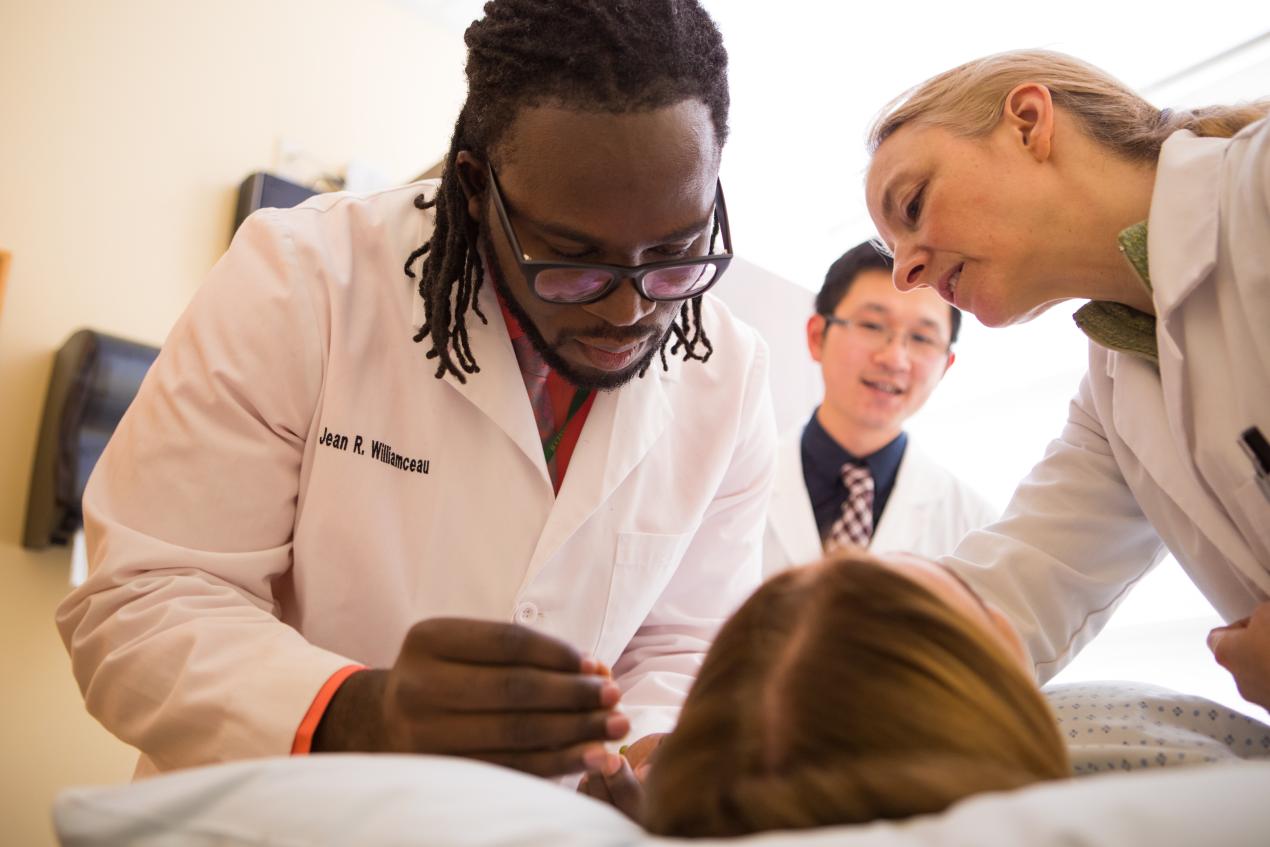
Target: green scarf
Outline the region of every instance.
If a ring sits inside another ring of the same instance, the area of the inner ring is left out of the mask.
[[[1155,317],[1123,304],[1104,301],[1092,301],[1076,311],[1073,317],[1078,327],[1094,342],[1109,349],[1136,355],[1158,365],[1158,353]],[[1148,292],[1152,291],[1149,273],[1147,248],[1148,238],[1147,222],[1143,221],[1127,228],[1117,235],[1120,249],[1135,270]]]

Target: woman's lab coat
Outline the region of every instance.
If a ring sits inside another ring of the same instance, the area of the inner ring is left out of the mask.
[[[968,532],[994,521],[1000,514],[985,499],[917,447],[909,437],[891,493],[868,547],[874,553],[905,551],[932,558],[950,553]],[[803,430],[800,426],[781,440],[764,541],[763,570],[764,578],[794,565],[816,561],[824,554],[803,470],[801,445]]]
[[[488,323],[469,313],[470,342],[480,373],[437,379],[435,362],[411,338],[423,319],[415,283],[402,274],[403,259],[430,235],[432,216],[413,207],[416,185],[364,197],[328,195],[291,210],[266,210],[250,218],[174,330],[95,471],[84,498],[91,577],[62,603],[57,618],[90,712],[119,737],[144,751],[140,772],[288,752],[300,722],[325,680],[348,662],[389,667],[412,623],[440,615],[519,622],[565,640],[613,667],[636,736],[669,728],[715,629],[758,583],[762,524],[773,468],[775,434],[767,387],[767,349],[717,301],[707,297],[703,319],[715,351],[707,364],[670,357],[617,391],[601,392],[594,402],[557,497],[553,494],[533,413],[492,285],[483,286],[479,302]]]
[[[1243,617],[1270,595],[1270,501],[1258,486],[1251,461],[1238,445],[1242,431],[1255,425],[1270,438],[1270,123],[1261,120],[1230,139],[1198,138],[1185,131],[1174,134],[1162,148],[1149,215],[1148,254],[1157,323],[1159,365],[1091,343],[1088,372],[1072,402],[1066,428],[1016,492],[1001,521],[964,539],[949,562],[1020,625],[1042,681],[1057,672],[1102,626],[1131,587],[1169,550],[1227,622]]]

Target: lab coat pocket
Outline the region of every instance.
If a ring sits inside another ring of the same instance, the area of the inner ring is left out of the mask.
[[[595,652],[596,657],[612,667],[646,618],[672,576],[688,539],[688,534],[666,534],[623,532],[617,534],[616,549],[603,625]]]

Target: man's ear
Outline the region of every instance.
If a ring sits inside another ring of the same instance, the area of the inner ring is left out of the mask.
[[[488,182],[486,163],[470,151],[462,150],[457,153],[455,163],[456,174],[467,201],[467,210],[469,217],[478,222],[483,220],[483,203]]]
[[[1005,127],[1011,139],[1017,142],[1036,162],[1045,162],[1052,154],[1055,112],[1051,94],[1047,87],[1039,83],[1024,83],[1017,86],[1007,95],[1000,124]]]
[[[948,358],[945,367],[941,376],[946,375],[947,371],[952,367],[955,362],[956,358],[956,353],[950,350],[948,354]]]
[[[806,334],[809,353],[814,361],[818,363],[821,361],[821,351],[823,346],[825,329],[827,325],[823,316],[819,314],[813,314],[808,320],[806,326]]]

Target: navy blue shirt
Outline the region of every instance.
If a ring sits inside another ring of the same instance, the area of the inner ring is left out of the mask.
[[[833,524],[841,514],[848,493],[841,477],[841,468],[848,462],[861,462],[867,466],[874,480],[873,525],[876,529],[893,488],[906,447],[908,437],[902,432],[885,446],[868,456],[856,457],[841,446],[823,429],[814,412],[804,431],[801,441],[801,450],[804,479],[822,541],[826,538]]]

